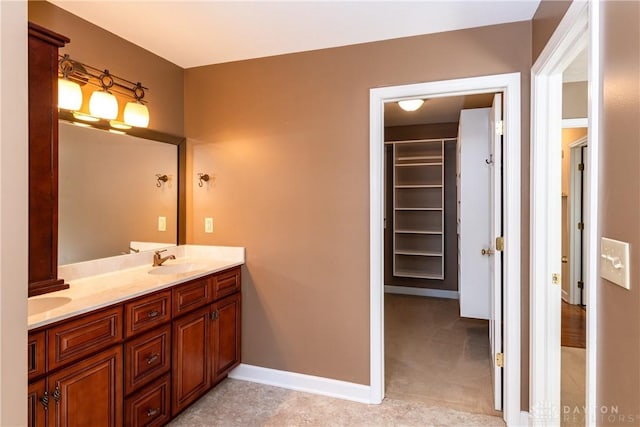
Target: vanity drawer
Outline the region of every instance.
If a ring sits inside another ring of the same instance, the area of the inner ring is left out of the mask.
[[[170,420],[170,375],[168,374],[161,378],[127,398],[125,402],[125,425],[132,427],[143,426],[148,427],[165,425]]]
[[[32,334],[29,334],[28,339],[28,376],[29,380],[38,377],[46,372],[45,363],[46,359],[45,344],[45,331]]]
[[[58,367],[98,351],[121,341],[122,337],[122,306],[112,308],[100,311],[62,323],[47,330],[48,350],[48,369],[52,370]]]
[[[163,327],[140,336],[130,341],[125,343],[125,394],[131,393],[142,385],[156,378],[169,370],[171,365],[170,361],[171,329],[171,325],[168,324]]]
[[[167,290],[162,292],[140,298],[132,302],[125,304],[125,336],[130,337],[140,332],[148,330],[171,319],[171,291]]]
[[[206,304],[211,302],[213,299],[209,285],[209,281],[206,279],[200,279],[177,287],[173,289],[173,316],[175,317]]]
[[[218,299],[236,292],[240,290],[241,282],[241,277],[240,268],[236,267],[228,271],[216,275],[212,278],[213,288],[213,293],[214,301]]]

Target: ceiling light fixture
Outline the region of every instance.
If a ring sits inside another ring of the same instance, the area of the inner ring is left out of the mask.
[[[398,101],[398,105],[405,111],[415,111],[419,109],[424,103],[424,99],[409,99],[411,100],[406,100]]]
[[[129,129],[133,126],[140,127],[148,127],[149,119],[149,111],[143,100],[146,88],[140,82],[135,83],[112,74],[107,69],[101,70],[71,59],[68,55],[60,56],[59,65],[59,108],[71,110],[76,118],[83,120],[92,120],[86,117],[93,117],[95,121],[101,119],[110,120],[112,127],[119,129]],[[80,86],[87,84],[95,86],[99,89],[92,93],[89,102],[89,115],[79,112],[82,105],[82,91]],[[134,100],[126,104],[122,118],[118,119],[120,109],[116,95],[123,96]],[[78,118],[75,113],[84,115]]]

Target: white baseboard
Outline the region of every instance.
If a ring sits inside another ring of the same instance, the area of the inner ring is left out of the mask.
[[[384,285],[384,293],[421,296],[440,298],[459,299],[459,292],[457,291],[446,290],[425,288],[409,287],[402,286]]]
[[[347,382],[338,380],[279,370],[244,364],[240,364],[227,375],[231,378],[275,386],[288,389],[364,403],[370,403],[370,386]]]

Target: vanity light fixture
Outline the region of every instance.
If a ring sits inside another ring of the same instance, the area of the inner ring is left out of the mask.
[[[116,97],[108,90],[113,86],[114,81],[108,70],[105,69],[103,73],[99,77],[99,79],[102,90],[94,91],[90,99],[89,109],[92,116],[110,120],[116,118],[118,114],[118,103]]]
[[[144,91],[139,81],[133,89],[133,94],[135,98],[135,102],[128,102],[125,107],[124,112],[124,122],[129,125],[144,128],[148,127],[149,121],[149,112],[147,107],[142,103],[142,99],[144,96]]]
[[[73,73],[74,69],[74,63],[70,60],[69,56],[65,54],[59,61],[59,70],[62,75],[58,80],[58,108],[70,110],[79,110],[82,105],[82,91],[79,84],[69,79],[69,75]]]
[[[102,119],[115,121],[110,123],[113,128],[126,130],[132,127],[148,127],[149,121],[149,111],[145,101],[143,101],[147,87],[143,86],[140,82],[136,83],[112,74],[106,69],[102,70],[74,60],[66,54],[60,56],[59,65],[59,108],[67,109],[79,114],[83,114],[86,117],[75,117],[81,120],[90,121],[86,116],[94,118],[93,122]],[[80,85],[94,85],[97,89],[91,95],[89,102],[89,115],[79,112],[82,105],[82,92]],[[116,95],[134,100],[126,104],[122,118],[118,120],[119,107]],[[73,102],[67,100],[73,98]]]
[[[198,186],[203,188],[204,182],[208,182],[210,180],[210,176],[208,174],[204,173],[198,173],[199,181]]]
[[[82,113],[75,111],[77,112],[73,112],[73,117],[76,119],[81,120],[87,122],[96,122],[100,120],[99,118],[86,114]]]
[[[111,120],[109,123],[112,128],[122,130],[128,130],[132,128],[133,127],[122,122],[115,120]]]
[[[166,183],[169,179],[167,175],[165,174],[156,174],[156,178],[157,180],[156,185],[158,188],[162,187],[163,183]]]
[[[424,103],[424,99],[409,99],[411,100],[406,100],[398,101],[398,105],[405,111],[409,112],[418,110]]]

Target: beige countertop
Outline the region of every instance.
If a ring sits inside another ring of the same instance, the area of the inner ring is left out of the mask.
[[[185,245],[169,248],[163,255],[175,254],[176,259],[166,261],[162,267],[152,267],[153,252],[126,255],[60,267],[59,274],[69,284],[71,288],[34,297],[28,298],[28,326],[30,330],[130,299],[230,268],[244,264],[244,248]]]

